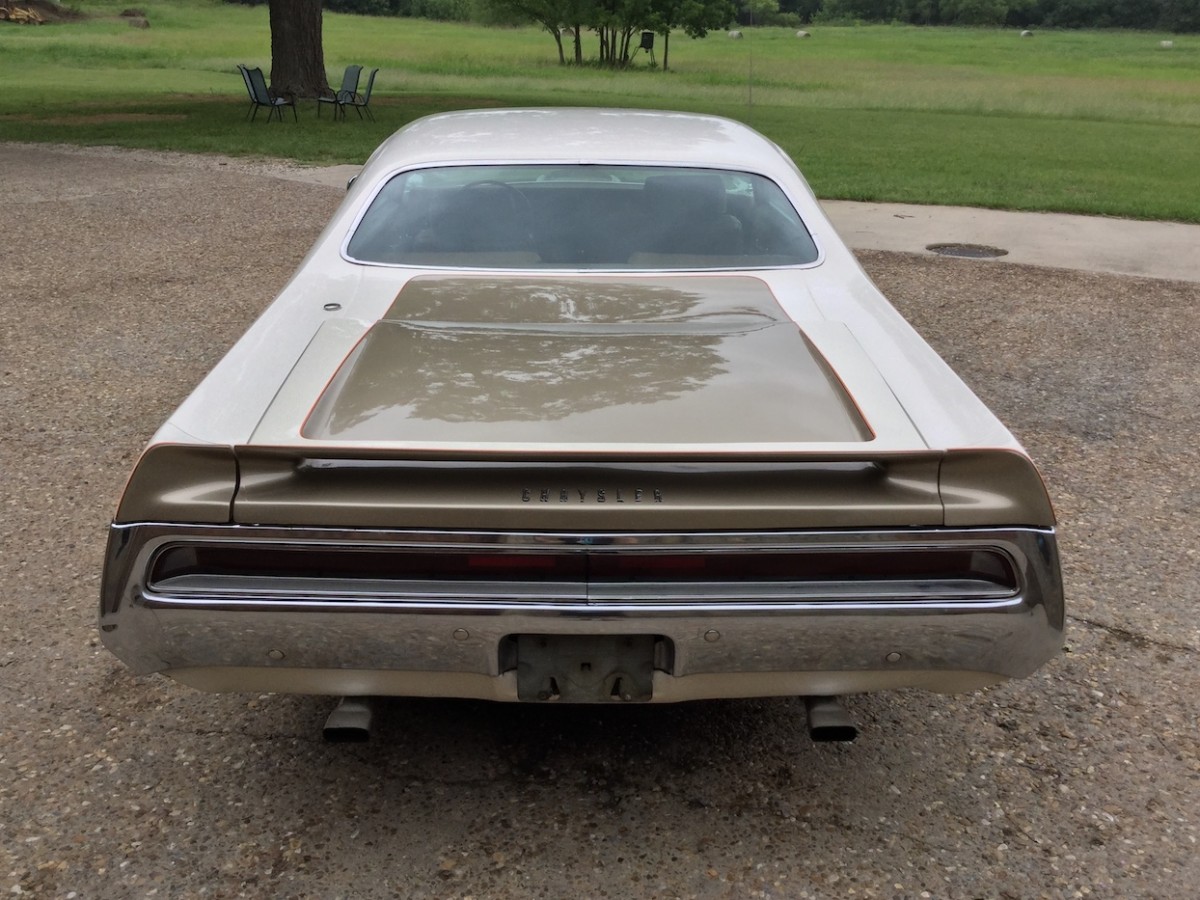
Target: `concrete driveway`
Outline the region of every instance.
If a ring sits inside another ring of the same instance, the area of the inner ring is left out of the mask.
[[[388,701],[379,735],[368,745],[326,745],[319,736],[328,698],[199,694],[157,677],[134,678],[99,645],[93,624],[106,524],[140,445],[281,287],[340,198],[338,188],[274,178],[267,167],[143,154],[1,146],[0,403],[9,420],[0,445],[0,893],[44,897],[462,897],[497,898],[1192,897],[1200,880],[1200,701],[1197,551],[1200,472],[1200,284],[866,250],[861,259],[884,290],[1019,435],[1043,466],[1060,514],[1070,617],[1065,653],[1030,680],[952,698],[912,692],[849,699],[863,733],[855,745],[811,745],[798,699],[703,703],[651,708],[550,708],[407,700]]]

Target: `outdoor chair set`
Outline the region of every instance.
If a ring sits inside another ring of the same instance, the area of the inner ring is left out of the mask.
[[[361,65],[350,65],[345,70],[340,88],[332,95],[318,97],[318,117],[324,104],[332,104],[334,119],[345,120],[347,108],[354,108],[360,119],[365,116],[374,122],[374,116],[369,106],[374,83],[379,69],[374,69],[370,72],[364,92],[359,93],[358,89],[362,69]],[[268,86],[261,68],[250,68],[239,63],[238,68],[242,75],[248,93],[250,105],[246,115],[248,122],[255,119],[260,108],[268,108],[267,123],[275,116],[282,122],[284,107],[292,108],[294,120],[297,120],[295,97],[289,93],[275,91]]]
[[[360,119],[365,115],[373,122],[374,117],[369,105],[375,79],[379,69],[373,69],[369,74],[365,91],[360,94],[358,88],[363,67],[359,65],[350,65],[345,69],[341,86],[333,96],[318,97],[318,117],[323,105],[332,103],[335,118],[345,119],[347,107],[354,108]]]
[[[268,108],[267,123],[276,115],[282,123],[283,107],[291,107],[295,119],[297,118],[294,95],[286,94],[278,94],[268,88],[262,69],[258,67],[249,68],[239,63],[238,68],[243,77],[250,101],[250,107],[246,115],[247,121],[253,121],[259,109]]]

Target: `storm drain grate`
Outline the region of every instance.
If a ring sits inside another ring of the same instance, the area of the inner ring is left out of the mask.
[[[985,245],[962,243],[937,243],[928,245],[926,249],[939,255],[962,258],[977,259],[984,259],[995,258],[1007,255],[1008,251],[1004,249]]]

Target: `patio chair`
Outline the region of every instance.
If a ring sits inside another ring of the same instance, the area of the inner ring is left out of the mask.
[[[373,114],[369,107],[374,81],[379,69],[377,68],[370,72],[365,92],[362,94],[355,93],[350,100],[348,104],[343,105],[343,111],[345,105],[349,105],[355,109],[361,120],[364,112],[371,121],[375,122]]]
[[[362,65],[351,65],[346,67],[343,77],[341,86],[333,96],[324,96],[318,97],[318,117],[323,104],[333,104],[335,120],[339,115],[344,118],[346,105],[351,103],[356,94],[362,69]]]
[[[256,111],[257,105],[255,101],[254,90],[246,66],[238,63],[237,67],[243,78],[244,84],[248,93],[250,105],[245,116],[246,120],[250,120],[252,113]]]
[[[249,68],[239,65],[243,75],[250,98],[251,108],[248,118],[253,121],[260,107],[268,108],[268,122],[276,115],[282,123],[282,108],[291,106],[293,112],[294,120],[298,120],[294,97],[273,93],[268,87],[261,68]]]

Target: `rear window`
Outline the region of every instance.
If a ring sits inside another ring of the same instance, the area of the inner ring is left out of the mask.
[[[516,166],[463,166],[414,170],[393,177],[375,197],[347,244],[347,256],[359,262],[430,267],[523,269],[554,268],[619,270],[704,269],[793,266],[815,262],[819,254],[809,233],[783,192],[771,181],[755,174],[707,169],[582,165],[524,165]]]

